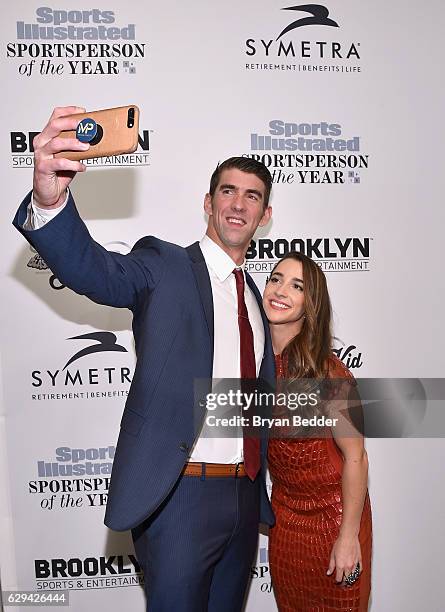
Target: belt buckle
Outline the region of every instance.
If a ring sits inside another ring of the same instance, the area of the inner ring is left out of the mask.
[[[240,469],[241,463],[237,463],[236,465],[235,472],[235,478],[238,478],[239,471]]]

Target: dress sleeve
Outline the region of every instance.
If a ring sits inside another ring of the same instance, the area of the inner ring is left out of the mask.
[[[364,428],[364,419],[362,405],[358,390],[357,382],[351,372],[338,357],[332,356],[329,362],[328,369],[326,396],[327,404],[326,411],[329,417],[336,420],[333,428],[333,432],[336,437],[352,437],[363,436]]]

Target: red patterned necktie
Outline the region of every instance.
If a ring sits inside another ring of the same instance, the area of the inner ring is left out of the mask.
[[[245,283],[242,269],[235,269],[233,272],[235,276],[238,302],[238,320],[240,339],[240,375],[241,379],[256,379],[256,365],[254,349],[254,341],[252,329],[249,321],[247,308],[245,303],[244,296]],[[260,438],[248,436],[244,431],[243,445],[244,465],[248,477],[253,481],[258,473],[260,466]]]

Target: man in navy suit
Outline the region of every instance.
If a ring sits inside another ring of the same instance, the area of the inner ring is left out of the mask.
[[[275,378],[273,352],[259,293],[250,276],[242,270],[247,248],[257,227],[267,224],[272,213],[268,202],[273,179],[264,164],[240,156],[226,160],[214,172],[203,204],[209,220],[205,237],[186,249],[150,236],[140,239],[127,256],[109,252],[91,238],[67,189],[75,174],[85,169],[81,163],[53,156],[64,149],[85,151],[89,146],[73,140],[59,139],[60,131],[76,129],[77,120],[68,115],[85,111],[78,107],[56,108],[42,132],[34,139],[35,159],[32,193],[24,200],[13,222],[65,285],[99,303],[132,309],[137,363],[121,423],[104,523],[116,530],[132,529],[136,552],[146,577],[147,610],[158,612],[239,611],[242,607],[257,542],[259,522],[274,524],[265,484],[266,440],[248,446],[243,438],[215,438],[205,434],[205,408],[197,406],[194,386],[196,379],[259,377],[273,384]]]

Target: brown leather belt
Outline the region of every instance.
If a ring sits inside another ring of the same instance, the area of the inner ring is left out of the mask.
[[[203,463],[197,462],[198,463],[188,462],[183,469],[182,474],[187,476],[224,477],[242,477],[246,476],[245,468],[243,463],[233,464]]]

